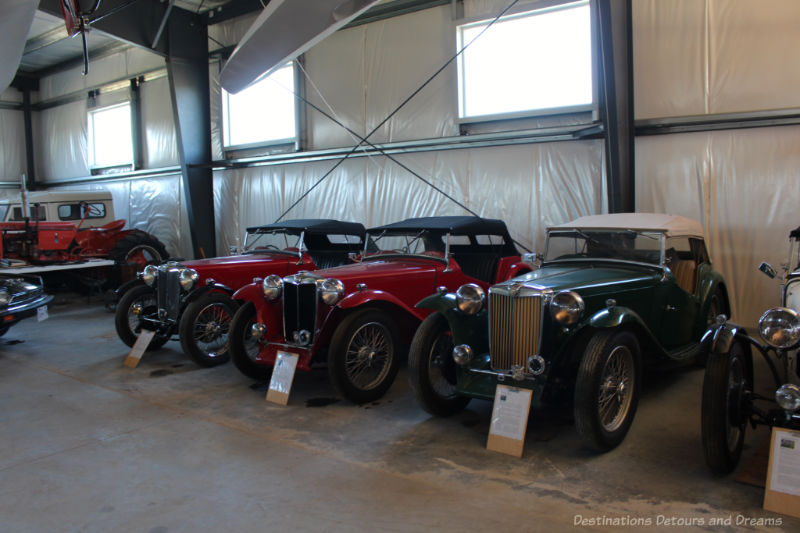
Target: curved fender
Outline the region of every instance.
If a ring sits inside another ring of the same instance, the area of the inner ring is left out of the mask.
[[[365,290],[352,293],[339,302],[336,306],[341,309],[349,309],[372,302],[380,301],[390,303],[407,311],[408,313],[421,319],[419,311],[412,308],[393,295],[387,292],[376,290]]]
[[[735,338],[743,339],[758,346],[760,345],[749,337],[745,329],[739,325],[729,322],[725,322],[711,326],[704,335],[701,341],[701,345],[704,349],[707,348],[709,352],[724,353],[728,353]]]
[[[415,307],[425,309],[429,309],[446,314],[450,310],[456,308],[456,297],[455,293],[446,292],[448,293],[436,293],[425,298],[416,304]]]
[[[217,283],[207,284],[197,288],[189,294],[185,301],[186,304],[190,303],[210,292],[223,292],[230,297],[232,297],[234,293],[233,289],[225,285]]]
[[[236,300],[240,300],[251,301],[257,304],[265,299],[262,290],[261,283],[251,283],[241,287],[233,293],[233,298]]]
[[[589,319],[589,324],[596,328],[608,328],[620,326],[626,324],[637,324],[649,332],[649,330],[642,319],[636,312],[629,308],[620,306],[605,308],[598,312]]]
[[[124,294],[133,287],[139,285],[144,285],[144,283],[138,275],[137,277],[128,281],[124,283],[114,290],[114,295],[117,300]]]

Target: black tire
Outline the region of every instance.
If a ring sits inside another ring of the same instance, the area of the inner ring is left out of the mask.
[[[749,368],[747,354],[748,347],[739,341],[734,341],[728,353],[712,353],[708,358],[703,385],[701,417],[701,430],[704,453],[707,465],[715,475],[724,475],[734,470],[741,456],[747,425],[746,409],[744,404],[745,391],[750,389]]]
[[[576,379],[574,402],[574,414],[576,427],[583,442],[589,448],[603,452],[611,450],[620,444],[626,435],[632,423],[638,403],[640,384],[640,353],[639,344],[636,337],[632,332],[623,330],[604,330],[594,334],[588,343],[579,367]]]
[[[116,306],[115,315],[115,327],[119,337],[127,346],[132,347],[135,343],[138,337],[136,330],[138,326],[138,316],[133,312],[134,306],[141,305],[141,313],[147,315],[156,313],[157,309],[156,295],[153,289],[145,285],[136,285],[123,294]],[[169,340],[169,336],[155,335],[147,347],[147,351],[153,351],[159,349]]]
[[[730,311],[727,305],[727,300],[723,291],[717,286],[714,291],[710,296],[706,316],[706,324],[707,328],[716,323],[716,319],[718,315],[723,314],[728,318],[730,318]],[[704,349],[697,357],[696,361],[696,365],[702,367],[706,367],[709,355]]]
[[[182,348],[191,359],[200,366],[211,367],[225,363],[230,359],[229,336],[232,319],[239,305],[228,295],[218,292],[210,292],[201,296],[187,305],[181,317],[178,330]]]
[[[1,337],[7,333],[9,331],[10,327],[11,326],[0,326],[0,337]]]
[[[116,242],[110,253],[110,258],[115,261],[115,277],[114,282],[120,284],[132,279],[148,264],[159,265],[169,257],[165,247],[158,239],[144,232],[136,231],[122,237]]]
[[[457,366],[452,357],[453,343],[447,320],[442,314],[437,312],[430,315],[421,323],[413,338],[409,352],[408,367],[409,384],[417,401],[424,410],[436,416],[449,416],[463,410],[470,401],[470,397],[458,395],[455,391]]]
[[[343,397],[358,404],[374,401],[382,397],[393,383],[399,367],[400,353],[397,330],[393,320],[387,313],[375,308],[367,308],[352,313],[339,324],[333,334],[328,353],[328,368],[330,379],[336,390]]]
[[[247,377],[260,381],[265,381],[270,378],[272,371],[272,366],[255,363],[255,358],[260,348],[257,341],[252,338],[251,327],[256,318],[255,305],[249,301],[239,307],[232,320],[229,339],[231,359],[238,370]]]

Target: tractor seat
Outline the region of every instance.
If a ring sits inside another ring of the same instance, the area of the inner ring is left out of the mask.
[[[102,231],[113,232],[121,230],[125,225],[127,220],[123,219],[119,219],[121,220],[116,220],[108,223],[102,226],[97,228]]]

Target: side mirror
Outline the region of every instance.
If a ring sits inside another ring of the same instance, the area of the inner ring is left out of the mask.
[[[772,279],[774,279],[777,275],[776,271],[769,263],[763,262],[759,265],[758,269]]]

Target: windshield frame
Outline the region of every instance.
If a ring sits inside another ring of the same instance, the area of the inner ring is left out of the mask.
[[[667,267],[665,260],[666,250],[666,232],[657,230],[635,230],[624,228],[560,228],[548,230],[546,237],[545,250],[543,257],[543,264],[559,263],[566,262],[585,262],[608,261],[658,268],[665,270]],[[627,259],[615,257],[574,257],[563,259],[548,259],[551,243],[551,237],[559,235],[572,235],[575,239],[582,237],[588,241],[592,232],[612,233],[617,232],[633,232],[640,235],[655,236],[659,239],[659,260],[657,263]]]

